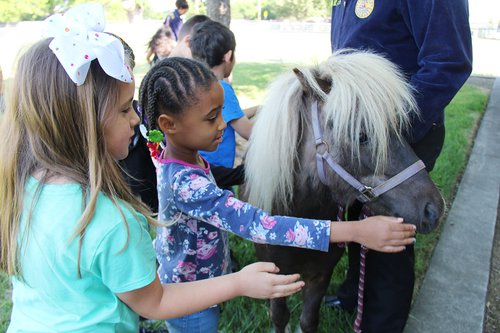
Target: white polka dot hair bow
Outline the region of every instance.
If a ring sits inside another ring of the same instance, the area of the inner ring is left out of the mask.
[[[74,7],[63,14],[54,14],[46,19],[46,37],[54,37],[49,46],[55,54],[69,76],[77,85],[83,85],[92,60],[97,59],[104,72],[110,76],[124,82],[132,82],[133,78],[129,67],[125,62],[123,43],[114,36],[104,33],[105,20],[103,6],[97,3],[86,3]]]

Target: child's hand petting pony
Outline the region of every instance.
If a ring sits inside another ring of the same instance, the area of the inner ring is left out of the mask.
[[[372,216],[359,221],[353,221],[346,223],[332,223],[331,241],[336,242],[344,242],[342,241],[355,242],[361,244],[368,248],[381,252],[386,252],[390,253],[397,252],[404,250],[406,245],[414,244],[415,239],[416,226],[411,224],[403,223],[403,219],[394,217],[384,216]]]
[[[364,228],[364,239],[362,237],[357,241],[369,248],[382,252],[398,252],[404,250],[406,245],[412,245],[415,241],[415,234],[416,226],[411,224],[404,224],[402,218],[398,218],[386,216],[372,216],[361,221],[361,228]]]
[[[260,299],[268,299],[288,296],[300,291],[305,284],[303,281],[296,281],[300,278],[300,274],[282,275],[278,275],[279,269],[274,263],[266,262],[256,262],[245,267],[236,273],[238,276],[239,282],[237,286],[242,289],[237,293],[245,296]]]

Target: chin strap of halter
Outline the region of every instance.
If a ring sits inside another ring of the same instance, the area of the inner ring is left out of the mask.
[[[332,170],[360,193],[357,199],[363,203],[371,201],[386,192],[397,186],[425,168],[425,165],[420,159],[399,173],[384,182],[373,188],[363,184],[355,178],[347,171],[335,161],[329,151],[329,147],[322,137],[322,133],[319,122],[319,115],[317,102],[312,103],[312,124],[316,147],[317,151],[320,146],[325,146],[325,150],[322,154],[316,151],[316,157],[318,173],[320,179],[323,184],[328,185],[324,168],[324,160],[329,165]]]

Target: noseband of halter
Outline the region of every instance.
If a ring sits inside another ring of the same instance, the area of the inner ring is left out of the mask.
[[[315,139],[316,149],[316,157],[318,174],[321,181],[324,185],[327,185],[326,176],[324,168],[324,161],[326,161],[330,168],[360,193],[357,199],[363,203],[369,202],[402,183],[425,168],[425,164],[420,160],[414,163],[396,175],[374,188],[363,184],[355,178],[347,171],[335,161],[330,153],[328,144],[323,140],[319,120],[318,103],[316,101],[311,105],[313,131]],[[322,154],[317,151],[320,146],[324,146],[325,150]]]

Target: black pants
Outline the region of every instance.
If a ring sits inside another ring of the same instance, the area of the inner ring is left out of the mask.
[[[411,304],[414,285],[414,245],[406,247],[404,251],[397,253],[385,253],[369,250],[366,259],[366,272],[363,315],[361,329],[363,333],[399,333],[403,332],[408,316]],[[349,267],[345,281],[340,287],[337,294],[345,308],[354,309],[357,303],[357,294],[359,275],[359,256],[360,244],[352,243],[348,245]],[[411,145],[417,156],[425,163],[427,171],[431,171],[440,152],[444,141],[445,131],[444,126],[433,126],[427,135],[420,141]]]

